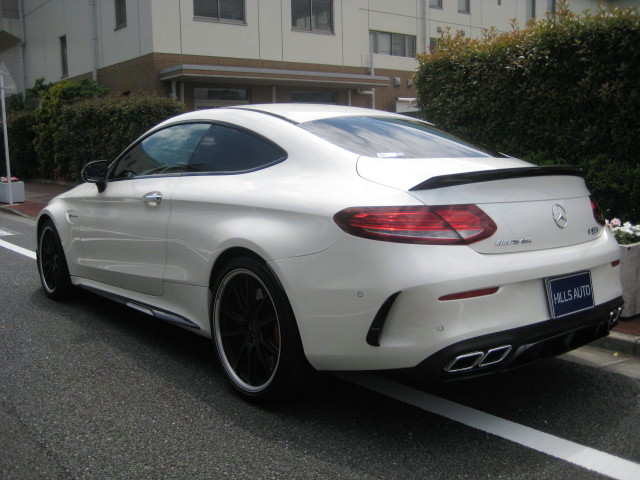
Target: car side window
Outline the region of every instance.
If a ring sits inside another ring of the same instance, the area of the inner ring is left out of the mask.
[[[212,125],[198,146],[189,163],[189,172],[238,172],[256,169],[285,159],[287,155],[284,150],[267,140],[247,132],[237,129],[221,125]]]
[[[209,124],[182,124],[168,127],[152,134],[141,141],[127,152],[120,160],[110,175],[110,179],[133,178],[143,176],[187,172],[190,157],[211,125]]]

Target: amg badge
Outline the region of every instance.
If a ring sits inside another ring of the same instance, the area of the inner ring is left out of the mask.
[[[522,239],[501,240],[497,242],[496,241],[496,246],[505,246],[514,245],[529,244],[533,242],[531,241],[533,240],[524,238]]]

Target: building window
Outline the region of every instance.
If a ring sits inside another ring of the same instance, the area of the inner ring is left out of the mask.
[[[0,17],[5,18],[18,19],[19,15],[18,0],[2,0],[0,3],[1,12],[0,10]]]
[[[292,103],[309,103],[332,104],[337,104],[338,99],[336,92],[324,91],[292,91]]]
[[[250,90],[241,88],[194,88],[195,110],[203,109],[246,104],[250,104]]]
[[[438,8],[442,9],[443,7],[443,1],[441,0],[430,0],[429,3],[430,8]]]
[[[470,12],[470,0],[458,0],[458,13],[462,13],[469,14]]]
[[[68,77],[68,70],[67,47],[67,41],[66,36],[62,36],[60,39],[61,61],[62,71],[62,78]]]
[[[127,24],[126,9],[126,0],[115,0],[115,16],[116,24],[115,29],[125,28]]]
[[[245,22],[245,0],[194,0],[194,16],[218,21]]]
[[[434,37],[430,37],[429,48],[430,53],[433,53],[437,48],[437,39]]]
[[[333,8],[333,0],[291,0],[292,12],[292,28],[312,31],[327,32],[333,32],[333,18],[332,14]]]
[[[416,37],[411,35],[400,34],[376,31],[370,31],[370,49],[371,53],[398,56],[414,58],[416,54]]]
[[[547,11],[553,16],[555,16],[556,10],[556,0],[547,0]]]
[[[530,19],[536,17],[535,0],[527,0],[526,5],[526,9],[527,19]]]

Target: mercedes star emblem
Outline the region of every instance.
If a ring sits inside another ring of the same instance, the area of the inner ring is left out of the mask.
[[[566,227],[567,223],[568,223],[567,216],[565,209],[559,204],[555,204],[552,209],[553,218],[557,226],[562,229]]]

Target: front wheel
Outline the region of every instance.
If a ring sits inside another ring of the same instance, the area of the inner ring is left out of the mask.
[[[214,298],[212,312],[212,329],[214,345],[226,377],[237,392],[247,399],[262,402],[281,400],[296,392],[304,382],[313,372],[304,355],[295,319],[285,293],[269,268],[263,263],[253,258],[235,258],[224,267],[213,286]]]
[[[68,297],[73,289],[66,259],[62,245],[54,225],[50,220],[46,220],[43,224],[39,232],[38,239],[37,262],[40,278],[45,294],[52,299],[59,300]]]

